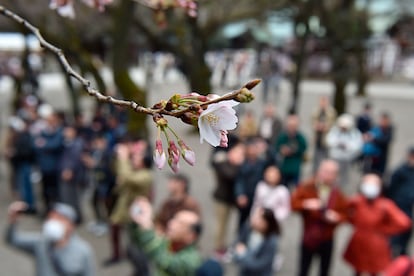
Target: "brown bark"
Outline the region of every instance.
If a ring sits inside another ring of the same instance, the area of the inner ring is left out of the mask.
[[[129,48],[130,37],[128,34],[133,22],[134,1],[120,1],[119,6],[115,9],[113,14],[114,18],[114,28],[112,33],[113,49],[112,65],[114,81],[119,91],[125,99],[134,101],[143,106],[147,106],[146,101],[146,92],[135,84],[132,80],[128,72],[129,62],[128,48]],[[146,125],[146,121],[147,115],[128,110],[128,131],[144,137],[148,137],[148,131]]]

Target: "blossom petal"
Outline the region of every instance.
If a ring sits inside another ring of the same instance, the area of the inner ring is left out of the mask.
[[[220,130],[232,130],[236,128],[237,126],[238,119],[235,113],[234,109],[232,109],[224,108],[220,110],[221,116],[222,117],[226,118],[225,119],[219,120],[219,124],[218,125]]]
[[[200,116],[198,123],[200,134],[200,143],[203,143],[203,140],[205,140],[210,144],[215,147],[219,145],[220,143],[221,136],[220,132],[215,129],[213,129],[209,123],[203,118]]]
[[[209,105],[200,115],[198,121],[200,132],[200,141],[201,143],[205,140],[212,145],[216,147],[216,146],[220,145],[221,139],[221,132],[234,129],[237,125],[238,119],[236,115],[236,111],[232,107],[237,105],[239,103],[235,101],[224,101],[218,103]]]

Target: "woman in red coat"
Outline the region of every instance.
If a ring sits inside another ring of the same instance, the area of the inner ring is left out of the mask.
[[[357,276],[364,272],[372,275],[376,275],[384,270],[391,263],[391,251],[388,239],[392,235],[400,233],[409,229],[411,225],[410,219],[390,200],[381,196],[381,180],[377,175],[371,174],[364,175],[360,189],[361,193],[351,200],[350,207],[350,221],[354,226],[354,232],[346,250],[344,256],[345,260],[351,264],[354,268]]]

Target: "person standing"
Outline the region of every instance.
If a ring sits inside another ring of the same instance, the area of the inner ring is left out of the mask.
[[[259,62],[258,72],[261,77],[263,83],[262,87],[262,91],[263,95],[262,94],[263,103],[267,103],[269,99],[269,91],[274,88],[275,100],[277,100],[279,92],[279,88],[281,77],[281,73],[280,66],[278,60],[278,55],[277,51],[273,49],[269,46],[266,46],[259,54],[258,62]]]
[[[258,183],[255,191],[255,195],[253,203],[252,212],[258,208],[267,208],[273,211],[275,217],[279,225],[289,216],[291,209],[290,199],[290,195],[289,191],[286,186],[281,183],[281,176],[280,171],[277,166],[271,165],[264,170],[264,176],[263,180]],[[274,257],[273,266],[274,271],[279,271],[283,263],[283,256],[279,251]]]
[[[54,202],[58,202],[59,194],[60,170],[60,162],[63,152],[64,142],[63,129],[61,119],[55,111],[51,110],[44,115],[46,123],[45,129],[42,130],[39,135],[34,138],[34,143],[36,152],[37,162],[41,173],[42,191],[44,203],[46,209],[46,213],[49,211]]]
[[[60,178],[60,201],[70,205],[75,209],[77,216],[77,224],[81,223],[83,218],[81,210],[81,187],[83,179],[84,169],[81,161],[81,157],[84,146],[83,141],[78,137],[77,130],[74,126],[66,126],[63,131],[64,135],[64,144],[62,156],[60,163],[60,169],[61,173]]]
[[[219,258],[223,257],[227,250],[226,237],[231,212],[235,205],[235,198],[234,185],[242,163],[244,162],[245,154],[245,146],[234,136],[229,136],[229,148],[219,148],[214,150],[211,157],[211,162],[216,178],[216,185],[213,192],[215,216],[215,255]]]
[[[368,174],[363,177],[360,188],[361,194],[356,196],[350,201],[349,212],[349,220],[354,226],[354,232],[351,238],[344,255],[345,260],[354,268],[356,276],[358,276],[364,273],[368,273],[372,276],[379,275],[391,262],[391,249],[389,243],[390,236],[406,231],[410,228],[411,224],[409,217],[404,214],[391,200],[381,196],[382,185],[381,180],[378,175],[372,174]]]
[[[26,213],[34,214],[37,212],[34,189],[33,188],[31,178],[32,167],[35,157],[34,145],[32,137],[29,132],[27,123],[18,117],[10,117],[9,123],[12,136],[6,148],[5,146],[5,155],[10,160],[14,173],[14,177],[11,178],[14,180],[14,186],[18,192],[20,199],[24,201],[28,206]]]
[[[340,168],[339,179],[339,183],[344,187],[348,184],[349,178],[349,173],[352,162],[357,158],[361,151],[363,145],[363,141],[362,136],[360,132],[354,125],[354,120],[351,114],[343,114],[336,120],[336,125],[331,128],[326,137],[326,142],[329,152],[329,158],[331,158],[338,162]]]
[[[96,275],[95,266],[95,256],[89,244],[75,233],[76,211],[68,205],[61,203],[55,203],[51,208],[43,225],[42,233],[24,232],[18,230],[17,222],[20,214],[28,207],[25,203],[17,201],[12,203],[9,207],[8,212],[9,225],[6,231],[6,242],[13,247],[18,249],[32,256],[35,261],[35,276],[68,276],[72,275],[87,276],[92,276]]]
[[[283,127],[281,119],[277,115],[275,106],[273,104],[267,103],[264,108],[262,117],[259,123],[259,136],[264,139],[265,139],[269,146],[271,146],[275,144],[278,136],[282,130]]]
[[[342,193],[337,185],[339,166],[337,162],[333,160],[324,160],[321,163],[314,178],[303,182],[294,191],[291,198],[292,210],[300,213],[304,222],[303,233],[301,244],[299,269],[298,276],[304,276],[308,275],[312,260],[315,255],[320,256],[320,263],[319,276],[325,276],[329,275],[332,254],[334,246],[334,231],[337,226],[346,219],[347,204],[347,199]]]
[[[325,141],[326,135],[331,128],[334,124],[337,116],[336,110],[330,105],[328,96],[321,96],[319,100],[319,105],[314,111],[312,115],[312,124],[314,132],[314,144],[313,167],[313,172],[315,173],[318,167],[320,162],[328,157],[328,150]]]
[[[237,130],[238,136],[240,139],[244,141],[250,138],[256,137],[258,134],[258,127],[257,120],[255,114],[252,109],[247,109],[241,116],[239,121]]]
[[[370,103],[367,102],[366,104],[365,102],[362,112],[357,116],[356,121],[356,126],[361,133],[364,134],[371,130],[372,126],[372,118],[371,111],[372,107]]]
[[[364,145],[364,164],[363,166],[364,172],[374,172],[382,176],[386,172],[386,168],[388,159],[389,148],[393,138],[393,128],[389,114],[384,111],[380,116],[379,120],[378,125],[373,128],[363,136],[365,144]]]
[[[252,206],[257,183],[262,179],[264,170],[270,164],[268,158],[262,155],[263,153],[258,145],[259,144],[259,140],[255,138],[247,140],[245,143],[246,149],[246,155],[244,161],[241,166],[235,184],[235,191],[236,203],[239,214],[239,220],[238,229],[240,230],[249,216]]]
[[[291,210],[290,198],[290,194],[288,189],[281,182],[281,177],[280,170],[275,166],[273,165],[266,168],[264,172],[264,178],[257,185],[254,198],[252,210],[260,207],[269,209],[273,211],[275,217],[278,221],[280,223],[286,219],[289,215]]]
[[[414,198],[414,147],[411,147],[408,151],[406,161],[395,170],[392,174],[390,182],[388,187],[386,187],[386,195],[412,220],[413,216]],[[407,255],[407,248],[413,231],[410,229],[392,237],[391,244],[394,256],[403,255]]]
[[[288,187],[292,185],[295,186],[298,184],[300,176],[301,171],[301,167],[304,159],[306,148],[307,150],[307,144],[305,136],[299,131],[299,119],[297,115],[290,115],[286,120],[285,129],[279,136],[276,143],[275,147],[278,157],[280,164],[280,168],[282,175],[282,183]]]
[[[116,182],[116,186],[113,191],[117,193],[117,200],[110,216],[110,234],[111,254],[110,258],[104,261],[105,266],[113,265],[120,262],[124,253],[121,248],[121,233],[122,227],[129,223],[131,219],[128,212],[129,207],[137,196],[144,196],[149,198],[151,196],[153,177],[151,170],[152,162],[152,154],[147,142],[144,140],[137,140],[127,143],[118,144],[115,149],[116,153],[116,162],[115,166]]]
[[[91,148],[89,153],[83,155],[83,160],[85,165],[90,171],[90,178],[93,189],[92,203],[95,219],[95,221],[91,221],[88,225],[88,229],[96,235],[100,236],[106,233],[108,228],[107,226],[109,214],[111,213],[113,205],[113,198],[111,195],[113,189],[115,185],[115,180],[113,164],[113,160],[114,154],[109,148],[107,139],[104,133],[97,133],[92,139]]]
[[[272,275],[273,270],[272,267],[273,259],[277,251],[278,245],[278,236],[280,233],[279,225],[274,215],[273,210],[260,207],[253,210],[248,222],[243,228],[234,247],[233,260],[239,265],[239,276],[249,276],[253,275],[268,276]]]

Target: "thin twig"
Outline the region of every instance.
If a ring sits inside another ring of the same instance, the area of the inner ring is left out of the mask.
[[[103,94],[93,87],[92,86],[90,81],[83,77],[73,69],[67,60],[61,49],[53,45],[44,39],[38,28],[33,25],[23,18],[1,5],[0,6],[0,13],[9,18],[22,25],[33,33],[37,38],[41,46],[55,54],[59,59],[68,75],[79,81],[90,96],[94,97],[99,101],[113,104],[115,105],[128,107],[139,113],[144,113],[150,115],[160,114],[178,117],[191,110],[189,108],[177,111],[170,111],[163,109],[148,108],[140,105],[133,101],[122,100],[109,96]],[[204,103],[200,106],[206,106],[212,103],[216,103],[221,101],[234,99],[241,91],[245,87],[251,89],[259,83],[259,80],[253,80],[248,83],[238,90],[234,91],[216,99]]]

